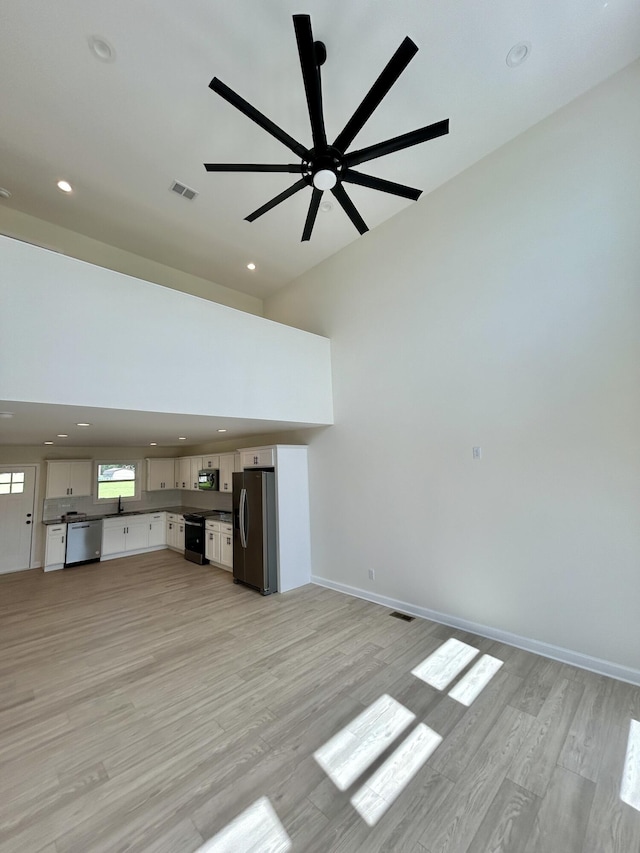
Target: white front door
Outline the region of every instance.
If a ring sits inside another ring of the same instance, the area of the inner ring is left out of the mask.
[[[26,466],[0,466],[0,573],[19,571],[30,567],[33,533],[36,467],[28,465]]]

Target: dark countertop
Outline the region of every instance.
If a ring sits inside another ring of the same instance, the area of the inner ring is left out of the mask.
[[[186,513],[210,513],[206,517],[216,520],[220,520],[231,521],[231,515],[230,511],[217,510],[204,510],[200,508],[184,506],[172,506],[168,507],[156,507],[152,508],[119,513],[103,513],[83,516],[77,519],[78,522],[90,521],[106,519],[117,517],[129,517],[164,512],[182,515]],[[61,516],[56,518],[44,520],[42,524],[49,525],[67,523],[73,523],[74,519],[63,519]],[[224,519],[218,518],[224,515]]]

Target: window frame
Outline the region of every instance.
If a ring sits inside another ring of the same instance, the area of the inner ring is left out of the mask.
[[[94,494],[94,504],[101,504],[117,501],[119,496],[99,497],[99,483],[98,479],[100,467],[106,465],[135,466],[134,494],[130,496],[121,496],[122,503],[141,500],[143,460],[135,459],[126,459],[110,458],[108,459],[95,460],[93,475],[93,483],[95,487]],[[132,482],[130,479],[122,482]]]

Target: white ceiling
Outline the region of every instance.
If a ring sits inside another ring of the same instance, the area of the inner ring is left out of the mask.
[[[3,0],[0,33],[1,114],[0,184],[13,194],[1,203],[176,268],[262,298],[359,237],[336,202],[330,212],[319,213],[311,243],[299,243],[311,192],[305,190],[250,225],[243,218],[297,179],[283,174],[206,174],[203,162],[296,162],[294,155],[207,88],[216,75],[305,145],[310,145],[310,131],[291,14],[310,12],[315,38],[325,41],[329,56],[322,70],[327,134],[335,137],[405,36],[409,35],[421,49],[353,144],[359,148],[448,117],[451,135],[365,164],[361,171],[422,188],[427,193],[640,55],[640,3],[636,0],[459,0],[455,3],[430,3],[413,0],[331,0],[303,5],[285,0],[156,0],[149,2],[86,0]],[[371,228],[413,203],[360,187],[347,188]],[[512,44],[525,40],[532,44],[531,57],[519,68],[509,69],[504,60]],[[96,33],[115,47],[115,62],[100,62],[90,51],[87,38]],[[200,191],[192,203],[168,191],[175,178]],[[69,179],[76,192],[67,197],[54,187],[59,178]],[[248,260],[258,264],[255,273],[245,269]]]
[[[0,445],[39,445],[52,441],[52,452],[58,448],[71,447],[130,446],[143,447],[155,442],[158,448],[183,448],[209,443],[214,440],[225,441],[308,427],[317,427],[317,425],[275,421],[201,416],[176,413],[165,413],[68,406],[0,400]],[[90,423],[88,428],[78,427],[77,423]],[[58,434],[66,434],[68,438],[57,438]],[[13,417],[6,417],[1,413],[11,413]],[[225,429],[225,434],[218,433],[218,429]],[[179,441],[181,435],[187,440]]]

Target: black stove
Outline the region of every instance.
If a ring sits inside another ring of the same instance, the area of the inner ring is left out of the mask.
[[[207,518],[216,517],[223,521],[231,522],[232,518],[232,514],[217,510],[204,510],[200,512],[184,514],[185,530],[185,559],[189,560],[200,565],[209,563],[205,556],[205,523]]]

